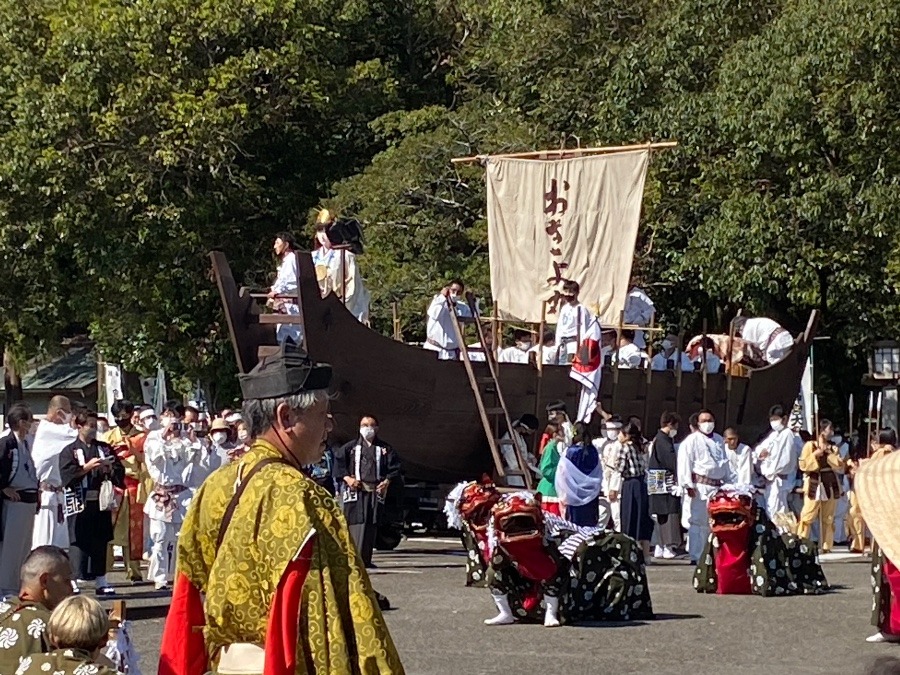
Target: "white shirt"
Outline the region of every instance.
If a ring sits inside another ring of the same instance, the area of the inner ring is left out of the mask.
[[[276,278],[271,288],[272,291],[280,295],[296,295],[298,271],[296,256],[293,251],[288,251],[283,257],[278,269]]]
[[[726,483],[734,482],[734,477],[728,457],[725,450],[723,437],[715,433],[709,437],[698,431],[692,433],[680,444],[677,463],[679,485],[685,488],[694,488],[703,499],[707,499],[719,489],[716,487],[700,483],[695,484],[692,474],[701,475],[713,480],[720,480]]]
[[[666,356],[662,351],[654,355],[651,362],[651,369],[655,371],[663,371],[668,369],[668,361],[673,360],[673,370],[680,357],[682,371],[690,372],[694,370],[693,363],[686,353],[673,349],[672,355]]]
[[[793,481],[797,470],[798,460],[796,451],[794,434],[790,429],[786,428],[777,432],[773,431],[754,449],[757,458],[763,450],[768,450],[768,457],[759,461],[759,470],[761,475],[769,481],[773,481],[779,476],[787,476],[786,480]]]
[[[764,353],[763,355],[769,363],[774,363],[783,358],[784,352],[789,351],[793,346],[793,338],[789,332],[785,331],[769,342],[771,336],[777,329],[784,329],[780,324],[766,317],[748,318],[741,331],[741,337],[759,347]]]
[[[144,445],[145,457],[148,472],[155,485],[168,486],[185,485],[184,475],[194,455],[194,450],[200,451],[200,444],[196,443],[196,448],[192,445],[189,439],[176,436],[167,440],[163,439],[164,429],[159,429],[149,433]]]
[[[573,304],[565,303],[560,306],[558,320],[556,326],[556,330],[555,343],[558,348],[565,338],[570,338],[583,339],[583,336],[587,333],[591,317],[590,311],[580,303]],[[577,349],[577,344],[575,344],[571,353],[574,353]]]
[[[544,365],[556,365],[557,348],[554,346],[538,346],[536,345],[529,350],[530,353],[541,354],[541,363]]]
[[[459,349],[459,345],[457,341],[452,319],[447,305],[448,299],[442,294],[438,294],[433,299],[427,311],[427,321],[426,336],[430,342],[426,342],[424,348],[438,351],[443,350],[447,351]],[[472,317],[471,310],[462,300],[453,304],[458,317]]]
[[[644,352],[633,343],[630,343],[619,347],[618,354],[618,368],[629,369],[641,368],[647,356]]]
[[[57,487],[62,487],[61,475],[59,468],[59,456],[63,448],[78,439],[77,431],[67,424],[57,424],[45,419],[40,421],[34,439],[31,452],[37,478],[39,482],[44,482]],[[44,496],[51,496],[56,493],[46,493],[41,494],[41,504],[46,505]]]
[[[524,364],[528,363],[528,356],[531,350],[531,349],[523,351],[523,350],[516,346],[511,346],[500,350],[498,356],[498,362],[509,363],[519,363]]]
[[[626,299],[624,307],[624,322],[629,325],[646,326],[650,323],[654,310],[654,303],[642,289],[635,287],[629,293]],[[634,343],[642,349],[646,347],[643,331],[636,331]]]
[[[721,361],[719,357],[710,350],[706,350],[706,368],[708,373],[718,373],[721,367]],[[702,364],[703,359],[702,352],[696,357],[692,363],[691,369],[693,369],[693,364]],[[702,366],[698,371],[702,373]]]
[[[734,477],[735,483],[741,485],[755,485],[756,474],[754,463],[753,451],[747,444],[739,443],[736,450],[732,450],[726,446],[725,448]]]

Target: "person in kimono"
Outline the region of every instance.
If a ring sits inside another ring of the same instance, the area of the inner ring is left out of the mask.
[[[0,439],[0,591],[4,595],[15,593],[19,587],[19,569],[31,549],[36,510],[39,498],[38,481],[28,436],[33,419],[30,409],[24,404],[18,404],[11,407],[5,417],[11,433]]]
[[[81,411],[75,417],[78,439],[64,448],[60,455],[60,471],[63,483],[67,489],[73,491],[84,508],[69,518],[71,539],[70,556],[79,581],[94,581],[97,596],[115,595],[115,591],[107,580],[107,550],[109,542],[113,539],[113,524],[111,508],[101,509],[100,494],[104,481],[110,481],[112,486],[124,489],[124,468],[109,446],[97,441],[96,414],[92,411]]]
[[[38,425],[33,442],[32,455],[40,490],[40,502],[35,521],[31,545],[33,549],[43,545],[54,545],[64,549],[69,547],[68,528],[64,513],[65,504],[64,491],[59,468],[59,456],[63,448],[77,438],[77,433],[71,425],[72,409],[69,399],[64,396],[54,396],[49,402],[47,415]]]
[[[298,279],[298,265],[296,257],[296,243],[292,233],[282,232],[276,236],[273,246],[275,254],[280,260],[277,271],[276,278],[272,285],[268,294],[268,306],[278,313],[294,316],[300,314]],[[276,325],[276,338],[281,345],[289,340],[294,344],[299,344],[302,340],[301,325],[292,323]]]
[[[340,498],[350,531],[366,568],[374,567],[372,557],[378,526],[389,486],[400,479],[401,468],[399,459],[393,448],[378,437],[378,421],[373,415],[361,417],[358,437],[337,450],[335,454],[335,479],[341,487]]]
[[[599,501],[602,483],[602,470],[598,451],[587,436],[585,426],[581,423],[576,423],[573,441],[560,455],[554,479],[556,492],[562,506],[563,516],[567,521],[579,526],[596,527],[600,521]],[[603,524],[608,518],[608,514],[604,515]]]
[[[557,494],[555,481],[557,468],[560,460],[560,453],[565,447],[565,433],[561,424],[551,422],[545,430],[545,434],[550,434],[550,438],[543,450],[540,460],[539,469],[541,477],[536,490],[541,496],[541,508],[546,511],[557,516],[561,516],[561,507],[559,498]]]
[[[765,493],[767,514],[777,525],[781,525],[778,515],[790,513],[788,498],[794,487],[797,462],[794,434],[787,425],[788,415],[780,405],[774,405],[769,412],[769,420],[771,431],[756,448],[755,453],[759,463],[759,472],[766,482]]]
[[[460,279],[454,279],[438,294],[433,298],[427,312],[425,349],[438,352],[438,360],[458,360],[460,356],[460,346],[453,323],[451,311],[461,318],[472,318],[472,313],[463,296],[465,285]]]
[[[335,246],[328,233],[335,224],[336,218],[324,208],[317,217],[316,230],[316,240],[317,246],[313,252],[312,256],[323,297],[329,293],[335,293],[357,320],[367,324],[369,320],[370,295],[359,270],[353,244]],[[357,250],[361,252],[361,245]]]
[[[677,454],[674,443],[680,424],[680,417],[677,413],[665,411],[661,414],[659,431],[652,443],[648,464],[648,478],[649,510],[655,521],[656,537],[657,544],[654,551],[654,558],[674,559],[677,554],[677,549],[681,547],[683,540],[680,518],[681,510],[681,501],[680,492],[677,488]]]
[[[642,326],[649,326],[655,311],[654,304],[645,291],[638,287],[637,283],[633,281],[624,305],[624,321],[625,325]],[[643,330],[636,330],[634,340],[634,344],[641,350],[647,348]]]
[[[804,501],[797,532],[798,536],[808,539],[813,522],[820,521],[819,540],[819,548],[824,553],[830,552],[834,542],[834,515],[838,500],[841,495],[841,480],[844,469],[844,463],[837,448],[831,441],[833,434],[833,425],[828,419],[819,420],[818,436],[816,440],[807,442],[803,447],[799,462],[799,469],[804,473],[803,488]]]
[[[326,491],[307,477],[301,468],[319,462],[332,427],[329,406],[330,365],[311,362],[305,354],[284,348],[279,353],[264,357],[250,373],[240,376],[244,400],[242,411],[251,426],[253,445],[245,456],[213,473],[196,493],[178,539],[178,568],[175,588],[160,647],[159,675],[202,675],[208,671],[272,675],[319,673],[359,673],[363,675],[403,675],[404,671],[353,538],[337,504]]]

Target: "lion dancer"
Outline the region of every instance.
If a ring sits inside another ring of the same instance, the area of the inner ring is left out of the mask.
[[[129,400],[119,399],[112,404],[111,411],[116,425],[108,432],[103,440],[110,445],[125,468],[125,491],[119,507],[114,516],[114,532],[107,559],[111,570],[114,560],[112,546],[122,546],[126,580],[136,583],[142,580],[140,565],[144,548],[144,519],[143,506],[147,497],[147,487],[146,483],[148,476],[144,460],[143,445],[147,435],[132,425],[134,406]]]
[[[449,528],[460,530],[462,542],[466,552],[466,587],[486,587],[489,563],[487,530],[493,506],[499,501],[501,496],[489,476],[484,475],[480,482],[464,482],[459,484],[448,494],[444,509]]]

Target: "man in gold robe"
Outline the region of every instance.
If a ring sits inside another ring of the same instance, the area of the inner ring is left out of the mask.
[[[114,562],[113,545],[122,546],[127,580],[137,582],[142,580],[140,565],[144,549],[143,505],[146,501],[148,492],[146,484],[148,475],[144,461],[143,444],[147,434],[138,430],[132,423],[134,407],[129,400],[119,399],[112,404],[111,411],[115,419],[115,426],[101,440],[110,445],[125,468],[125,489],[118,509],[114,516],[114,532],[107,558],[110,571]]]
[[[161,646],[159,675],[201,675],[211,669],[220,675],[242,673],[263,675],[332,674],[400,674],[404,672],[366,573],[339,506],[329,494],[300,470],[320,460],[332,424],[328,413],[331,366],[315,364],[288,346],[277,355],[264,358],[251,373],[241,376],[245,412],[255,441],[245,456],[213,473],[195,494],[180,532],[175,588]]]

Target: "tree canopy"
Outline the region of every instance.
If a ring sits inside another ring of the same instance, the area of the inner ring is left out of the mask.
[[[770,315],[799,331],[813,307],[823,311],[822,373],[841,401],[857,382],[868,342],[892,335],[899,318],[898,109],[892,98],[900,77],[900,6],[887,0],[837,0],[833,3],[733,0],[522,0],[447,0],[274,2],[270,0],[35,2],[26,14],[8,0],[0,0],[0,221],[1,307],[0,342],[24,353],[48,347],[69,330],[88,328],[106,356],[148,371],[158,363],[187,378],[221,382],[234,368],[205,254],[211,247],[225,250],[238,277],[265,285],[272,234],[287,228],[307,238],[312,209],[322,204],[364,222],[367,248],[359,263],[372,291],[375,328],[388,331],[391,302],[398,302],[407,336],[420,336],[426,299],[451,276],[462,276],[481,294],[489,293],[483,180],[479,167],[450,165],[454,155],[676,139],[679,148],[655,155],[648,180],[635,266],[647,280],[664,322],[696,331],[704,318],[720,329],[735,311]]]

